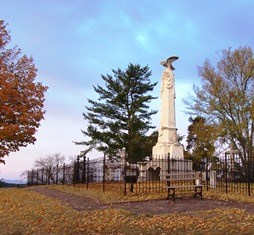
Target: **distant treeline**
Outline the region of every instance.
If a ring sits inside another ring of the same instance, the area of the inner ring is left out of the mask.
[[[27,186],[25,185],[27,184],[20,184],[12,183],[8,183],[1,181],[0,182],[0,188],[10,188],[14,187],[19,188]]]

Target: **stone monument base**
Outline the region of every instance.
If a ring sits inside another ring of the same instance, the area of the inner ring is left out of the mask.
[[[182,145],[178,144],[170,144],[158,143],[153,147],[152,156],[153,154],[153,159],[158,159],[167,158],[168,156],[168,154],[170,154],[170,158],[179,159],[183,159],[184,157],[184,150]]]

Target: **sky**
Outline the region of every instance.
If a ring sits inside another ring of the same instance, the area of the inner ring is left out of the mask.
[[[192,90],[194,84],[200,86],[200,79],[197,68],[203,64],[205,59],[209,59],[214,66],[220,58],[219,52],[230,47],[234,49],[247,45],[254,49],[254,23],[253,19],[254,1],[250,0],[225,0],[221,1],[195,0],[162,0],[158,1],[150,0],[48,0],[0,0],[0,18],[4,20],[12,38],[12,45],[17,45],[22,50],[22,54],[33,57],[38,71],[36,80],[49,87],[46,96],[45,106],[46,114],[36,134],[37,142],[5,157],[6,165],[0,165],[0,179],[20,179],[23,172],[33,168],[34,160],[55,153],[60,153],[68,159],[78,155],[85,147],[76,145],[72,141],[83,141],[84,137],[80,130],[85,129],[87,124],[82,115],[85,110],[88,98],[96,99],[96,94],[92,85],[104,85],[100,75],[112,74],[112,69],[126,69],[129,63],[138,64],[142,66],[148,65],[152,71],[151,82],[159,82],[151,95],[159,96],[161,75],[164,68],[159,63],[173,55],[179,56],[179,60],[174,63],[175,71],[176,101],[176,125],[179,134],[187,136],[188,116],[185,112],[186,108],[183,101]],[[161,100],[157,99],[150,103],[150,108],[159,110]],[[159,112],[152,117],[152,123],[159,129]],[[101,153],[91,152],[89,158],[101,157]]]

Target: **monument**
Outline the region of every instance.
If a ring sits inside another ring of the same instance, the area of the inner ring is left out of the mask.
[[[161,99],[160,120],[160,124],[158,136],[158,140],[152,151],[154,159],[167,157],[169,153],[171,158],[183,159],[183,146],[179,144],[177,136],[176,120],[175,115],[175,83],[173,70],[175,69],[171,64],[180,57],[173,56],[162,62],[161,63],[165,68],[162,75],[161,88]]]

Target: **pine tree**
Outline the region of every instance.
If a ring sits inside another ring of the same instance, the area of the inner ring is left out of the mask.
[[[142,67],[137,64],[135,65],[130,63],[125,71],[120,69],[112,70],[113,75],[101,75],[102,78],[105,83],[105,87],[99,86],[101,85],[94,86],[94,90],[99,96],[98,101],[90,99],[88,99],[89,106],[86,106],[86,112],[83,114],[84,118],[89,124],[86,130],[82,131],[86,137],[89,137],[89,140],[78,143],[83,144],[96,146],[96,149],[110,155],[114,155],[125,146],[128,157],[128,160],[136,161],[143,158],[142,149],[143,148],[142,144],[149,129],[154,128],[151,124],[151,116],[158,111],[150,110],[148,105],[150,101],[156,98],[147,93],[153,90],[157,83],[151,83],[150,79],[151,73],[148,66]]]

